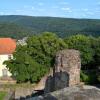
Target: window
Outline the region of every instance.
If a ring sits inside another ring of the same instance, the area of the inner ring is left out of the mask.
[[[3,69],[2,72],[3,77],[7,77],[8,76],[7,72],[9,71],[7,69]]]
[[[11,55],[8,55],[8,56],[9,61],[12,57]]]

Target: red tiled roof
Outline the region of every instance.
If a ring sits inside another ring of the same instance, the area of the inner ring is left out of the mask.
[[[15,40],[14,40],[10,38],[0,38],[0,54],[11,54],[15,51],[16,47],[16,43]]]

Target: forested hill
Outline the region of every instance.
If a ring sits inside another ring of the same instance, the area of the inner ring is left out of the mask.
[[[0,37],[4,37],[7,36],[15,38],[21,38],[25,36],[34,34],[38,34],[42,32],[47,31],[56,33],[60,36],[63,37],[68,36],[74,34],[83,34],[96,36],[100,36],[100,20],[98,19],[79,19],[65,18],[49,17],[38,17],[26,16],[14,15],[11,15],[7,16],[0,16]]]

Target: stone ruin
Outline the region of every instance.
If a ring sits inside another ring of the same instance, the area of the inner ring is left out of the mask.
[[[80,72],[81,64],[80,55],[79,51],[75,50],[63,50],[59,52],[58,52],[55,59],[55,66],[53,72],[51,70],[50,75],[47,79],[45,87],[45,93],[42,95],[37,96],[27,99],[28,100],[100,100],[100,89],[92,86],[82,85],[81,87],[80,82]],[[55,92],[52,92],[53,91]]]
[[[63,89],[63,88],[72,86],[80,84],[80,72],[81,66],[80,53],[79,51],[71,49],[72,50],[67,49],[65,50],[60,51],[56,54],[55,61],[55,66],[53,70],[53,74],[49,76],[46,82],[45,89],[45,93],[47,93],[61,89]]]
[[[43,94],[44,96],[49,93],[51,94],[54,90],[54,93],[56,93],[56,95],[54,94],[55,97],[60,99],[46,99],[50,97],[46,96],[48,97],[45,99],[38,99],[38,97],[36,97],[36,99],[33,98],[28,100],[32,100],[63,100],[61,96],[63,94],[67,95],[69,94],[70,96],[70,93],[68,88],[71,88],[70,90],[71,92],[76,91],[77,93],[77,88],[75,88],[73,89],[72,87],[76,85],[80,84],[80,72],[81,64],[80,55],[79,51],[75,50],[71,50],[67,49],[65,50],[64,50],[57,52],[55,59],[55,62],[54,69],[50,71],[50,73],[46,75],[46,76],[42,78],[38,85],[35,87],[34,88],[35,91],[34,92],[33,89],[29,88],[30,89],[24,88],[26,89],[22,88],[16,89],[15,95],[15,99],[19,99],[21,97],[26,98],[27,96],[28,94],[28,96],[32,94],[37,95],[37,94],[40,95],[40,92],[36,92],[37,90],[41,90],[44,89]],[[57,91],[62,91],[60,92]],[[69,87],[67,88],[65,87]],[[67,100],[66,98],[65,100]],[[68,100],[70,100],[69,98]],[[64,89],[66,90],[63,90]]]
[[[75,50],[63,50],[59,52],[58,52],[55,59],[55,65],[54,74],[60,72],[66,72],[68,75],[68,79],[69,83],[68,81],[68,86],[72,86],[80,83],[80,72],[81,64],[80,55],[79,51]]]

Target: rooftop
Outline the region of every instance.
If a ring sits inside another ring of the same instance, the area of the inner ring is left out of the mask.
[[[8,38],[0,38],[0,54],[10,54],[14,53],[14,52],[16,48],[16,43],[14,39]]]

